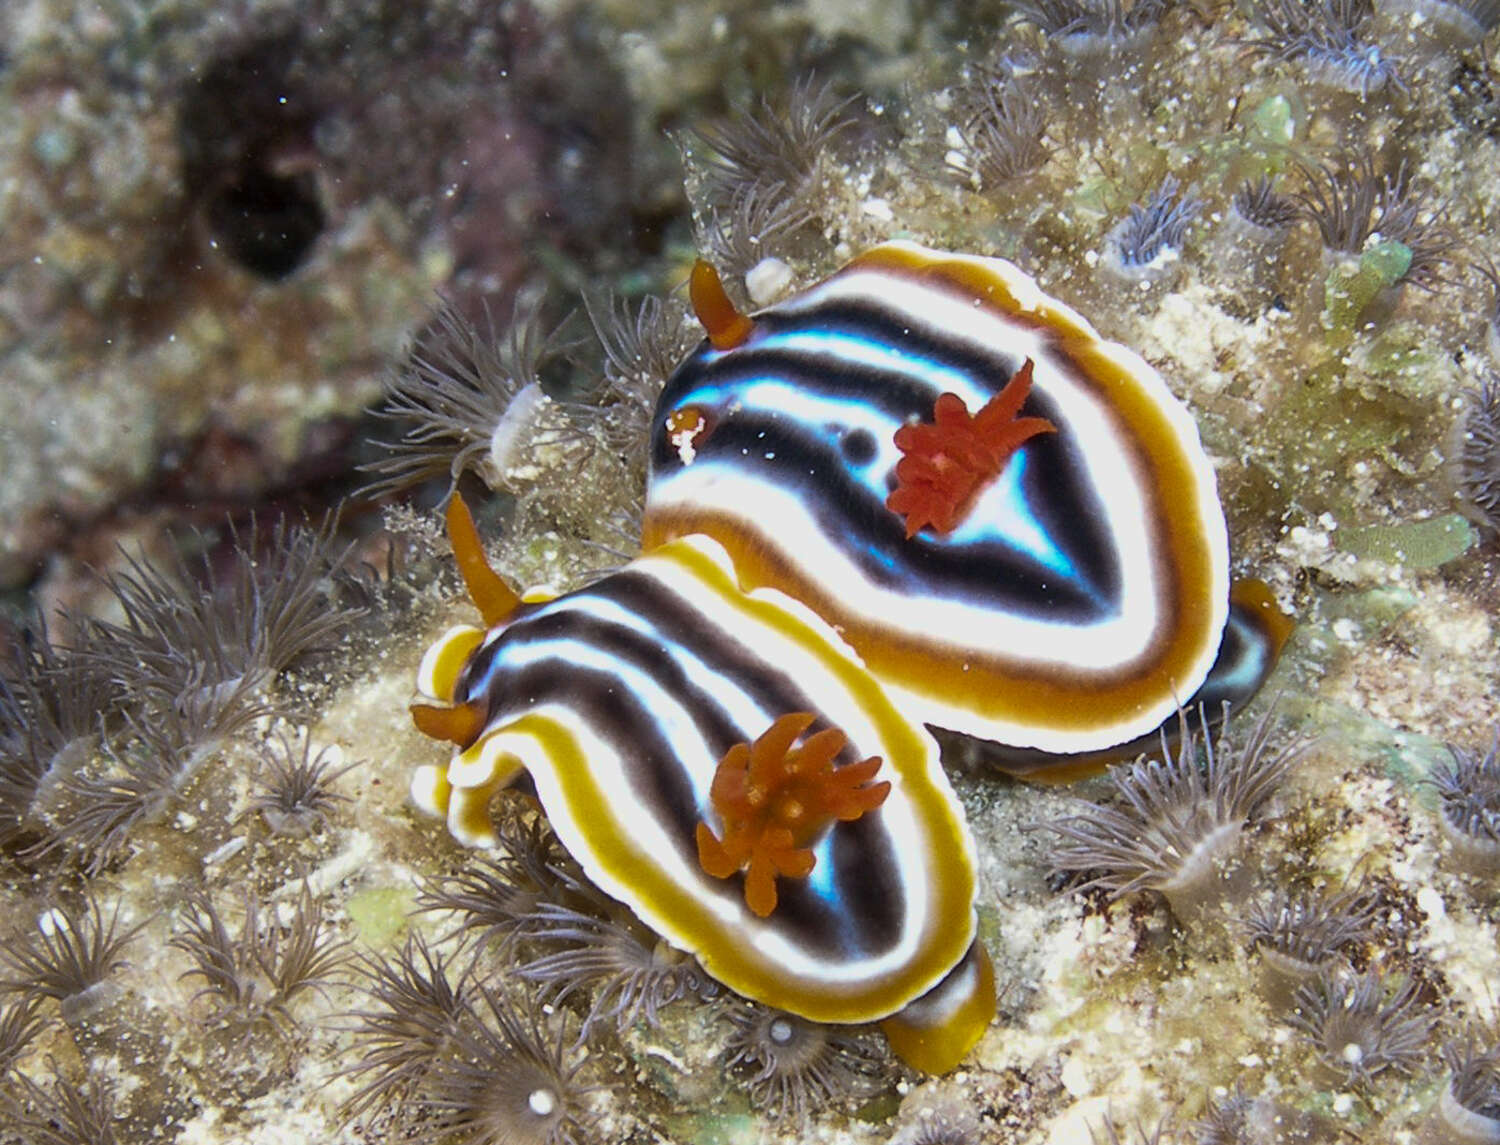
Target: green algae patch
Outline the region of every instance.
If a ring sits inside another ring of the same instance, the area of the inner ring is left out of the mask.
[[[1448,756],[1441,742],[1430,736],[1394,729],[1377,718],[1343,704],[1320,705],[1322,740],[1341,744],[1349,756],[1363,755],[1378,760],[1385,774],[1398,782],[1406,793],[1419,802],[1435,802],[1436,796],[1425,782],[1434,764]]]
[[[1340,549],[1358,558],[1376,560],[1416,570],[1434,569],[1457,558],[1469,549],[1477,540],[1474,528],[1462,515],[1451,513],[1429,519],[1393,525],[1378,525],[1341,531],[1338,537]]]
[[[1355,264],[1335,267],[1325,280],[1322,323],[1328,334],[1329,344],[1336,346],[1346,346],[1352,341],[1361,317],[1379,298],[1383,292],[1395,285],[1409,270],[1412,259],[1412,250],[1403,244],[1392,241],[1378,244],[1365,251]]]
[[[1435,408],[1388,387],[1353,385],[1345,362],[1335,356],[1311,367],[1264,423],[1263,439],[1279,452],[1278,469],[1284,473],[1328,473],[1331,459],[1341,459],[1344,465],[1366,458],[1403,473],[1420,472],[1431,441],[1427,426]],[[1326,480],[1306,483],[1299,493],[1300,508],[1312,517],[1327,509],[1340,519],[1352,519],[1369,512],[1351,482]]]
[[[1386,631],[1418,605],[1418,597],[1410,589],[1398,586],[1384,586],[1361,593],[1331,595],[1322,601],[1320,612],[1326,623],[1346,618],[1360,624],[1361,632],[1366,638]]]
[[[762,1140],[759,1118],[747,1113],[692,1114],[664,1119],[673,1140],[688,1141],[703,1145],[753,1145]]]
[[[880,1124],[896,1116],[901,1102],[901,1093],[891,1090],[877,1095],[854,1110],[851,1115],[852,1119],[872,1124]]]
[[[389,945],[406,926],[409,915],[415,904],[410,888],[387,887],[369,889],[356,893],[347,902],[347,914],[364,941],[378,949]]]
[[[1248,134],[1250,146],[1254,149],[1277,157],[1296,139],[1298,117],[1297,110],[1286,96],[1277,94],[1269,97],[1257,105],[1250,117]]]

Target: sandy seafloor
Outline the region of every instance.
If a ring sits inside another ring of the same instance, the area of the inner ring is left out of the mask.
[[[1495,734],[1500,686],[1495,535],[1466,520],[1454,465],[1470,393],[1497,373],[1494,288],[1468,265],[1500,258],[1500,116],[1492,34],[1471,45],[1432,44],[1430,19],[1382,9],[1369,28],[1405,84],[1351,94],[1304,61],[1255,55],[1249,10],[1170,10],[1155,29],[1101,51],[1037,35],[988,5],[961,10],[916,3],[637,6],[538,4],[544,28],[587,11],[589,34],[624,82],[641,166],[672,165],[662,127],[704,122],[757,94],[780,100],[808,66],[861,100],[855,144],[827,151],[802,189],[816,222],[766,244],[796,289],[885,237],[1011,258],[1114,338],[1144,354],[1194,412],[1219,476],[1237,574],[1263,577],[1299,625],[1263,697],[1278,696],[1284,731],[1314,742],[1242,844],[1255,892],[1369,882],[1380,902],[1371,937],[1347,953],[1360,970],[1415,977],[1435,1027],[1412,1071],[1354,1085],[1323,1068],[1305,1039],[1268,1006],[1232,900],[1210,920],[1184,926],[1149,892],[1113,902],[1054,890],[1043,824],[1111,791],[1104,778],[1061,789],[1017,785],[963,759],[951,769],[981,856],[980,920],[1002,987],[997,1020],[959,1070],[926,1080],[887,1063],[874,1086],[799,1126],[755,1110],[718,1061],[728,1030],[713,1007],[684,1000],[662,1011],[662,1026],[598,1038],[587,1073],[600,1142],[910,1141],[921,1105],[962,1106],[978,1119],[963,1139],[1020,1145],[1085,1143],[1112,1119],[1125,1141],[1167,1119],[1163,1141],[1197,1141],[1192,1121],[1235,1089],[1311,1118],[1308,1141],[1418,1142],[1448,1077],[1438,1047],[1466,1029],[1500,1030],[1500,876],[1460,873],[1439,827],[1437,793],[1421,782],[1453,743],[1483,752]],[[276,6],[157,6],[150,19],[125,7],[30,0],[5,13],[4,327],[3,533],[20,535],[44,518],[96,522],[115,499],[141,497],[169,418],[248,416],[267,451],[302,418],[358,412],[437,290],[458,273],[440,212],[415,225],[373,186],[339,205],[308,264],[278,283],[222,268],[121,344],[112,338],[110,259],[137,270],[155,209],[175,200],[172,86],[254,27],[297,20]],[[162,822],[142,826],[90,888],[138,932],[105,1006],[70,1024],[45,1002],[46,1025],[15,1066],[42,1085],[95,1071],[112,1079],[119,1108],[161,1108],[158,1122],[122,1121],[116,1140],[244,1143],[382,1140],[379,1130],[339,1122],[357,1039],[340,1013],[365,1005],[354,977],[297,999],[289,1034],[215,1031],[183,951],[171,947],[186,887],[206,887],[232,918],[246,889],[284,912],[306,876],[341,936],[381,955],[411,926],[441,937],[442,921],[408,917],[420,881],[463,864],[464,855],[405,795],[412,767],[443,758],[405,713],[421,651],[448,625],[473,616],[446,564],[433,516],[394,512],[386,525],[406,557],[405,587],[334,655],[279,680],[322,745],[359,764],[335,783],[347,799],[309,839],[280,840],[247,813],[262,727],[230,744]],[[1404,162],[1426,215],[1442,214],[1458,244],[1431,289],[1397,282],[1352,318],[1338,291],[1359,273],[1359,255],[1327,256],[1306,221],[1262,264],[1226,228],[1230,194],[1242,179],[1270,172],[1289,194],[1307,185],[1300,170],[1367,156],[1386,173]],[[572,585],[596,568],[641,458],[557,458],[542,450],[511,480],[518,506],[488,514],[495,564],[520,584]],[[962,118],[973,74],[1006,55],[1028,59],[1050,152],[1039,170],[1011,181],[983,178]],[[1144,286],[1110,276],[1105,235],[1170,172],[1204,202],[1196,223]],[[678,279],[694,247],[686,216],[712,208],[701,146],[691,144],[670,240],[640,273],[657,292]],[[0,869],[0,936],[24,933],[61,881],[14,864]],[[457,4],[433,8],[435,22],[477,18]],[[131,196],[117,190],[120,165],[138,172]],[[327,351],[278,359],[287,344]],[[161,39],[114,51],[125,35]],[[45,134],[68,129],[75,152]]]

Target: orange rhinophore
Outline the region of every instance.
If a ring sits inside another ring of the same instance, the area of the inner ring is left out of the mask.
[[[431,676],[431,697],[440,702],[415,701],[408,707],[416,727],[425,734],[466,748],[477,739],[485,723],[486,706],[477,700],[454,703],[459,671],[482,639],[482,631],[463,625],[443,638],[424,661],[424,671]],[[522,600],[488,564],[471,512],[456,490],[448,502],[445,516],[450,542],[464,583],[487,628],[495,627],[510,618]]]
[[[690,301],[695,314],[704,328],[713,347],[721,351],[735,348],[743,344],[749,337],[753,324],[750,318],[737,310],[725,291],[716,269],[704,259],[698,259],[693,266],[689,283]]]
[[[450,543],[468,592],[486,627],[493,627],[506,620],[520,603],[520,598],[489,565],[471,513],[460,494],[455,491],[447,506],[446,522]]]
[[[414,723],[418,730],[429,737],[446,741],[464,747],[472,743],[483,729],[484,711],[478,703],[470,702],[446,707],[414,701],[409,708]]]
[[[893,441],[905,455],[896,467],[897,487],[886,500],[888,510],[905,517],[907,539],[929,525],[940,535],[949,535],[962,519],[982,486],[1000,473],[1011,454],[1033,436],[1057,430],[1046,418],[1016,416],[1031,391],[1033,363],[1029,357],[1008,383],[972,416],[960,396],[944,392],[934,403],[934,422],[906,425],[897,430]]]
[[[816,858],[808,846],[832,821],[854,821],[883,803],[892,789],[889,781],[871,782],[882,764],[879,756],[837,768],[832,761],[848,740],[841,730],[830,727],[811,736],[798,747],[791,746],[814,721],[813,713],[797,712],[782,716],[753,743],[738,743],[721,759],[710,788],[711,801],[724,826],[721,840],[705,822],[697,824],[696,835],[700,866],[714,878],[726,878],[746,870],[745,897],[750,910],[762,919],[770,915],[777,903],[776,877],[806,878],[812,871]]]

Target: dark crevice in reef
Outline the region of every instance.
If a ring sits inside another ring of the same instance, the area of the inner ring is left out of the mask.
[[[184,188],[190,203],[200,210],[213,243],[242,268],[271,281],[286,278],[305,262],[327,220],[313,167],[317,160],[313,133],[319,111],[308,86],[297,75],[295,43],[288,36],[278,36],[250,44],[213,62],[186,90],[181,101],[178,126]]]

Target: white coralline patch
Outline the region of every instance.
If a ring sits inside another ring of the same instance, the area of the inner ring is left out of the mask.
[[[484,479],[493,488],[501,487],[510,480],[531,475],[518,472],[532,442],[537,425],[551,401],[538,384],[531,383],[520,390],[510,402],[504,414],[491,432]]]
[[[782,296],[794,281],[791,267],[781,259],[771,256],[761,260],[745,274],[745,288],[752,302],[758,306],[765,306]]]
[[[1264,388],[1266,351],[1275,334],[1274,324],[1263,317],[1252,323],[1233,316],[1211,300],[1209,288],[1195,284],[1166,295],[1140,333],[1137,348],[1148,360],[1161,366],[1168,377],[1190,383],[1199,392],[1215,395],[1240,379],[1248,380],[1252,392]]]

